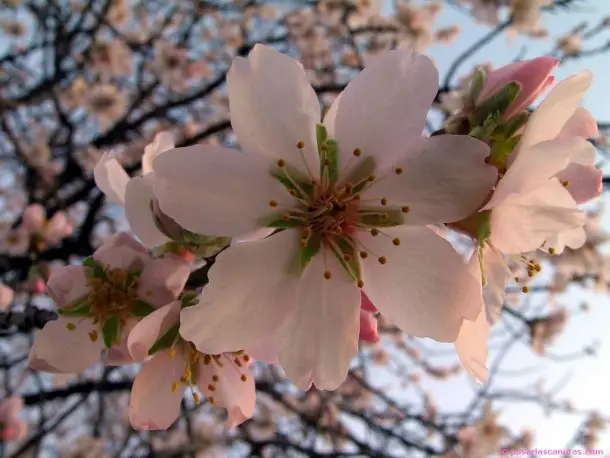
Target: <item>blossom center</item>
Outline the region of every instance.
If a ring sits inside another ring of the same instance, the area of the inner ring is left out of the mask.
[[[90,315],[93,319],[93,323],[104,322],[109,316],[118,316],[122,318],[126,318],[131,315],[133,304],[138,298],[137,290],[138,278],[123,269],[106,267],[104,269],[103,276],[88,276],[86,282],[89,289],[88,303],[90,307]]]

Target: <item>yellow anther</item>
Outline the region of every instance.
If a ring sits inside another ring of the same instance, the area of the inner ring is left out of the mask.
[[[92,342],[96,342],[98,338],[98,334],[97,331],[93,330],[88,333],[89,337]]]
[[[361,280],[358,280],[357,284],[358,288],[363,288],[364,284],[365,283]]]
[[[241,380],[242,382],[246,382],[247,380],[247,376],[245,375],[241,375]]]
[[[561,183],[565,188],[566,186],[566,188],[570,186],[570,184],[571,184],[569,180],[564,180],[566,181],[562,181]]]
[[[325,271],[324,274],[324,278],[328,280],[331,279],[331,272],[329,271]]]
[[[529,288],[527,286],[523,286],[522,288],[522,292],[524,293],[528,293],[529,292]]]
[[[392,241],[395,246],[399,246],[400,244],[400,239],[398,238],[394,238]]]
[[[283,168],[285,165],[285,161],[282,159],[278,159],[276,163],[279,168]]]
[[[215,404],[215,399],[213,397],[209,397],[207,398],[210,404]]]
[[[250,360],[249,354],[248,356],[247,354],[243,356],[243,358],[245,362],[249,362]]]
[[[300,149],[304,148],[305,145],[303,141],[299,140],[296,145],[298,149]]]
[[[370,232],[372,236],[377,236],[379,234],[379,230],[375,228],[372,228]]]
[[[204,363],[205,365],[209,365],[210,364],[212,359],[210,355],[206,354],[205,356],[204,354]]]
[[[210,384],[208,386],[208,390],[213,392],[216,389],[214,385]]]
[[[271,200],[268,202],[269,206],[273,207],[277,207],[278,204],[277,201],[273,200]]]
[[[219,377],[216,375],[215,374],[212,378],[212,379],[214,382],[218,382],[219,381]]]
[[[171,348],[169,351],[169,355],[170,359],[174,359],[176,355],[176,351],[175,348]]]
[[[383,197],[385,198],[381,198],[381,202],[380,200],[382,206],[386,206],[388,202],[387,199],[388,198]]]
[[[369,254],[365,251],[360,251],[360,256],[362,259],[366,259],[368,255]]]
[[[410,211],[410,207],[408,206],[405,206],[401,207],[401,212],[404,213],[408,213]]]
[[[332,163],[330,159],[325,159],[324,161],[324,165],[327,167],[329,167]]]
[[[71,321],[64,326],[70,331],[74,331],[76,328],[76,326]]]
[[[376,176],[374,175],[369,175],[367,178],[368,181],[371,182],[375,181],[376,180]]]
[[[200,401],[200,399],[197,393],[193,392],[192,393],[192,397],[194,401],[194,402],[198,404]]]
[[[171,389],[172,392],[176,392],[178,388],[178,383],[176,382],[172,382]]]
[[[343,257],[344,261],[349,262],[352,260],[352,256],[349,254],[347,253],[343,255]]]
[[[555,249],[551,247],[551,248],[548,249],[549,253],[551,256],[555,255],[556,251]]]
[[[538,272],[540,272],[542,269],[541,265],[539,264],[538,263],[535,267],[535,270]]]
[[[520,277],[514,277],[514,281],[518,283],[520,282]]]
[[[353,150],[353,154],[356,158],[357,157],[361,156],[362,152],[359,148],[357,148]]]
[[[394,170],[397,175],[401,175],[404,171],[405,170],[401,167],[396,167],[395,170]]]
[[[242,365],[241,361],[237,358],[236,359],[235,357],[234,362],[238,367],[242,367]]]
[[[295,197],[299,195],[298,194],[296,190],[292,189],[290,189],[289,192],[289,194]]]
[[[378,262],[383,265],[384,265],[388,262],[387,261],[386,257],[382,256],[378,258]]]

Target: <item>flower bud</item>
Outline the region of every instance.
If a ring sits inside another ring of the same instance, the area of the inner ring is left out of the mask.
[[[528,108],[534,100],[554,83],[554,77],[550,74],[559,66],[559,61],[551,57],[546,56],[530,60],[510,64],[488,74],[484,85],[479,97],[479,103],[484,101],[494,95],[508,84],[514,82],[520,86],[521,90],[516,98],[509,108],[504,114],[502,119],[506,121]]]

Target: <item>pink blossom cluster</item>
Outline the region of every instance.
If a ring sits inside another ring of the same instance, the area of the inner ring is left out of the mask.
[[[301,389],[336,390],[344,381],[361,341],[378,341],[377,318],[380,314],[408,335],[453,343],[468,374],[483,383],[487,378],[487,335],[502,311],[506,283],[513,281],[527,293],[527,282],[542,269],[535,253],[554,255],[586,243],[585,214],[578,206],[600,196],[601,174],[594,165],[597,150],[586,140],[597,134],[597,124],[580,103],[593,77],[586,71],[558,83],[532,114],[527,107],[554,83],[552,73],[559,62],[547,57],[515,63],[488,74],[481,69],[474,74],[463,104],[432,137],[422,135],[427,115],[438,92],[438,72],[430,59],[404,48],[380,53],[351,81],[322,118],[319,100],[301,64],[265,45],[256,45],[247,58],[235,57],[227,78],[231,123],[242,151],[206,144],[176,148],[171,136],[163,132],[144,150],[141,176],[130,177],[111,153],[104,154],[93,171],[97,185],[111,201],[124,206],[126,217],[139,241],[124,232],[114,235],[81,264],[55,269],[46,287],[57,306],[59,317],[39,331],[29,357],[30,367],[54,373],[78,373],[102,360],[109,365],[143,363],[132,387],[129,415],[134,428],[167,429],[176,419],[185,390],[190,390],[196,403],[202,398],[228,410],[228,426],[235,426],[253,415],[255,403],[253,360],[279,365],[290,380]],[[472,243],[467,260],[442,236],[448,230],[464,234]]]

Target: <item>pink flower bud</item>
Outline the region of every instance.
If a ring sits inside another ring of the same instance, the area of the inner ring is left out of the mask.
[[[371,313],[361,309],[360,312],[360,329],[359,338],[360,340],[373,343],[379,341],[378,328],[378,323],[376,318]]]
[[[554,77],[550,74],[559,66],[559,61],[551,57],[545,56],[526,61],[518,62],[502,67],[488,74],[484,85],[477,102],[481,102],[495,94],[511,82],[517,82],[521,87],[521,91],[513,103],[509,110],[504,113],[503,120],[507,120],[518,114],[528,108],[536,98],[549,88],[554,83]]]
[[[42,294],[45,292],[46,288],[45,282],[41,279],[38,278],[33,281],[32,288],[34,293],[38,294]]]

